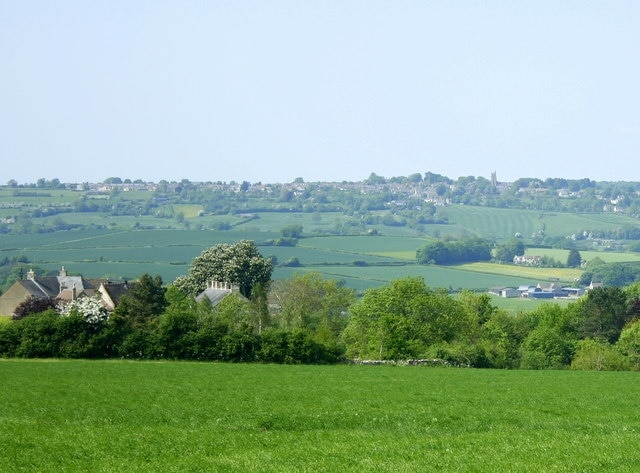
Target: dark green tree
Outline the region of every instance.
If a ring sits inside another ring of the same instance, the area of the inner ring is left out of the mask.
[[[301,238],[303,233],[303,226],[301,225],[289,225],[281,229],[281,235],[285,238]]]
[[[475,237],[462,240],[449,241],[445,242],[439,241],[425,245],[416,252],[416,258],[419,264],[456,264],[465,262],[482,261],[487,261],[491,259],[491,245],[488,241]]]
[[[600,338],[612,343],[616,342],[624,326],[631,318],[626,295],[622,289],[614,286],[608,287],[598,287],[591,290],[571,308],[576,311],[577,325],[577,333],[582,338]]]
[[[502,245],[497,246],[495,250],[495,259],[502,263],[511,263],[516,255],[520,256],[525,254],[525,246],[521,239],[513,238],[509,240],[509,241]]]
[[[582,262],[582,258],[579,251],[577,249],[573,248],[569,250],[569,254],[568,254],[566,266],[572,268],[580,267]]]
[[[127,317],[130,320],[136,325],[144,325],[151,320],[161,315],[164,311],[168,303],[165,296],[166,291],[161,276],[157,275],[154,277],[145,272],[138,281],[131,284],[129,293],[124,296],[115,311],[116,315]]]

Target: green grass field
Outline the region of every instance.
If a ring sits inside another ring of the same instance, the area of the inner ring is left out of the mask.
[[[0,472],[115,472],[145,472],[223,471],[228,472],[424,472],[513,472],[635,472],[640,463],[637,441],[640,426],[636,408],[640,390],[636,372],[499,371],[416,367],[243,365],[166,362],[0,360],[2,409],[0,413]]]

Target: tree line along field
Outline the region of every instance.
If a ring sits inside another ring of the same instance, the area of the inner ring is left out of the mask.
[[[0,412],[0,470],[16,472],[45,471],[226,471],[233,472],[354,471],[396,472],[401,471],[493,472],[497,471],[620,472],[634,471],[640,463],[637,438],[640,427],[635,405],[640,392],[635,372],[515,371],[400,366],[374,366],[352,365],[322,366],[169,362],[4,360],[0,361],[1,393],[4,408]]]

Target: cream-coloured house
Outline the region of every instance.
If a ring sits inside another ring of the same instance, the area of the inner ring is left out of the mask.
[[[135,283],[106,281],[104,282],[88,280],[81,276],[69,276],[63,265],[57,276],[37,276],[31,269],[27,274],[26,278],[15,282],[7,291],[0,296],[0,316],[12,316],[21,304],[31,298],[52,300],[56,305],[68,303],[80,297],[94,297],[98,293],[107,310],[111,311],[115,309],[123,296],[128,292]]]
[[[17,281],[4,293],[0,297],[0,315],[5,316],[11,316],[20,304],[31,298],[44,299],[51,299],[63,303],[71,301],[81,296],[91,296],[95,294],[95,288],[92,283],[80,276],[69,276],[66,270],[63,266],[57,276],[37,276],[31,269],[27,274],[26,279]]]

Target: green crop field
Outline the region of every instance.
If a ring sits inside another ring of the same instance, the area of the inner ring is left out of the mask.
[[[0,235],[0,258],[7,260],[26,257],[31,264],[48,271],[57,271],[62,264],[72,273],[92,278],[131,279],[146,273],[160,276],[167,282],[188,271],[191,260],[205,249],[220,243],[232,243],[242,239],[254,240],[263,255],[275,257],[277,262],[273,278],[286,278],[294,272],[316,271],[328,277],[339,279],[359,292],[405,276],[422,276],[431,287],[482,289],[494,286],[515,286],[557,278],[566,283],[580,276],[580,270],[519,268],[508,265],[475,264],[446,267],[415,265],[416,251],[435,237],[478,235],[500,243],[520,232],[526,240],[542,229],[550,237],[561,237],[591,229],[607,231],[637,225],[637,220],[618,214],[582,214],[455,205],[436,209],[438,218],[446,217],[450,223],[396,226],[362,223],[366,221],[380,222],[389,210],[368,211],[369,221],[361,215],[340,212],[262,211],[234,212],[215,214],[207,213],[205,204],[166,202],[146,215],[135,216],[135,209],[148,205],[154,193],[147,191],[116,192],[99,194],[67,190],[36,188],[14,189],[0,186],[0,217],[26,217],[27,231],[20,233],[7,232]],[[629,252],[581,251],[582,257],[588,261],[597,256],[607,262],[640,261],[640,254]],[[302,226],[303,236],[294,247],[274,246],[286,227]],[[526,253],[552,257],[562,263],[566,261],[567,250],[528,248]],[[77,212],[75,205],[84,201],[105,207],[99,212]],[[111,214],[110,208],[121,204],[128,209],[128,215]],[[62,208],[60,213],[50,212],[36,216],[34,208]],[[271,209],[275,201],[265,199],[265,209]],[[293,268],[286,265],[296,259],[301,266]],[[82,225],[82,229],[58,230]],[[365,236],[369,232],[377,236]]]
[[[410,276],[422,276],[430,287],[461,288],[480,290],[495,286],[516,286],[536,283],[554,278],[569,283],[580,275],[581,270],[562,268],[535,268],[489,263],[476,263],[448,267],[415,265],[415,251],[430,240],[421,237],[393,236],[330,236],[302,238],[296,247],[264,245],[267,241],[277,239],[280,234],[243,225],[228,231],[161,229],[136,230],[128,229],[92,229],[21,235],[3,234],[0,257],[16,257],[25,254],[33,264],[50,271],[57,271],[63,264],[69,271],[93,278],[134,279],[145,273],[161,276],[167,283],[188,271],[192,259],[211,246],[221,243],[232,243],[242,239],[255,240],[263,256],[275,256],[279,264],[297,258],[302,267],[292,268],[276,266],[273,278],[287,278],[294,272],[316,271],[328,277],[339,279],[359,292],[371,287],[376,287],[395,279]],[[639,261],[640,257],[637,253],[588,252],[581,253],[585,259],[599,257],[606,261]],[[566,260],[567,250],[529,248],[527,253],[551,256],[560,261]]]
[[[358,255],[375,255],[406,260],[415,261],[416,255],[416,251],[427,243],[428,239],[415,237],[367,236],[332,236],[330,237],[316,237],[306,238],[300,241],[299,246],[305,248],[321,248],[336,252],[341,252]]]
[[[311,270],[320,272],[328,277],[346,281],[357,280],[362,282],[361,287],[373,287],[383,285],[395,279],[407,277],[422,277],[430,288],[444,288],[480,290],[495,286],[505,286],[516,287],[520,285],[536,284],[540,279],[469,271],[455,267],[446,267],[430,265],[426,266],[414,264],[394,266],[330,266],[303,268],[296,268],[297,271]],[[279,269],[275,275],[278,276]]]
[[[492,275],[499,275],[520,278],[524,278],[536,281],[545,281],[557,279],[564,282],[571,282],[580,276],[582,272],[580,269],[568,268],[553,268],[531,267],[508,264],[501,264],[489,262],[479,262],[460,265],[459,270],[484,273],[489,277]]]
[[[221,364],[166,362],[0,360],[2,409],[0,413],[0,471],[139,472],[218,471],[237,472],[399,472],[420,471],[447,472],[546,471],[569,472],[628,472],[637,470],[640,460],[637,442],[640,425],[636,406],[640,391],[636,372],[502,371],[397,366],[309,366]]]
[[[483,238],[495,239],[499,241],[508,239],[519,233],[527,237],[541,230],[548,236],[565,237],[581,231],[594,229],[613,230],[626,225],[637,226],[638,221],[630,217],[616,214],[579,214],[555,212],[546,213],[537,211],[528,211],[516,209],[503,209],[484,207],[451,206],[442,208],[438,213],[449,218],[449,225],[462,231],[469,232]]]
[[[580,251],[580,254],[583,260],[587,261],[587,262],[597,257],[607,263],[634,262],[640,261],[640,254],[631,252],[588,251]],[[541,248],[527,248],[524,254],[528,255],[549,256],[560,262],[566,262],[569,251],[561,249]]]

